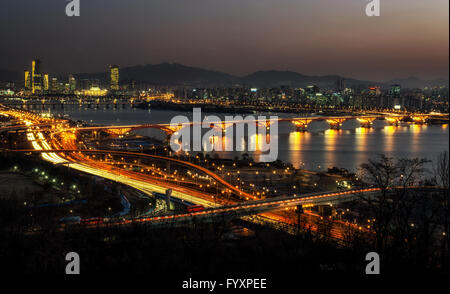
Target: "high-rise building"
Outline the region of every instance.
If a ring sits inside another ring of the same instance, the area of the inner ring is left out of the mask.
[[[111,65],[110,68],[110,89],[113,91],[118,91],[119,89],[119,67],[116,65]]]
[[[91,81],[88,79],[81,79],[83,80],[79,80],[79,89],[83,90],[87,90],[91,88]]]
[[[378,86],[372,86],[374,87],[369,87],[367,92],[369,96],[377,96],[381,95],[381,88]]]
[[[49,89],[49,74],[44,74],[43,85],[43,87],[44,91],[48,91]]]
[[[38,74],[40,70],[40,61],[38,60],[32,60],[32,77],[36,74]]]
[[[30,90],[31,88],[31,80],[30,71],[25,70],[24,73],[24,86],[26,90]]]
[[[337,81],[336,82],[336,88],[337,92],[341,93],[343,92],[345,88],[344,79],[340,77],[339,77]]]
[[[91,86],[89,87],[100,87],[100,80],[98,79],[92,79],[91,82]]]
[[[32,87],[32,93],[34,94],[42,91],[42,77],[40,73],[40,60],[33,60],[32,63],[31,81]]]
[[[73,92],[74,91],[76,90],[76,81],[75,77],[71,74],[70,76],[69,74],[69,90]]]
[[[392,84],[390,91],[390,95],[395,96],[399,96],[401,93],[401,85],[395,84],[393,86]]]
[[[58,80],[55,76],[53,79],[52,77],[51,90],[54,92],[59,92],[59,87]]]

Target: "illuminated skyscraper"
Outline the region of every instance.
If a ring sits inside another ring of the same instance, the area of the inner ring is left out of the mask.
[[[73,75],[69,75],[69,87],[70,91],[75,91],[76,89],[76,80],[74,76]]]
[[[49,89],[49,74],[44,74],[43,85],[44,91],[48,91]]]
[[[58,80],[55,76],[55,78],[52,78],[51,90],[54,92],[59,92],[59,87]]]
[[[36,74],[38,74],[40,69],[40,61],[38,60],[33,60],[32,63],[32,77]]]
[[[24,70],[24,86],[26,90],[30,90],[31,88],[31,79],[30,72],[26,70],[25,72]]]
[[[118,91],[119,89],[119,67],[116,65],[111,65],[110,68],[110,89],[113,91]]]
[[[32,87],[32,93],[34,94],[42,91],[42,77],[40,73],[40,61],[38,60],[33,60],[32,63],[31,81]]]

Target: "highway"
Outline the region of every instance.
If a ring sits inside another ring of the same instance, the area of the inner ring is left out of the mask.
[[[227,206],[222,206],[210,200],[207,200],[201,197],[196,197],[189,193],[174,190],[173,196],[182,200],[201,205],[208,209],[202,211],[193,213],[169,215],[156,217],[148,217],[132,219],[124,219],[115,224],[120,225],[135,223],[185,222],[190,220],[194,217],[210,218],[214,218],[226,215],[239,216],[239,217],[267,212],[271,211],[304,204],[329,204],[338,201],[347,201],[356,195],[363,193],[373,193],[378,189],[363,189],[365,190],[348,191],[329,193],[319,193],[294,197],[280,197],[257,201],[249,201]],[[167,185],[162,186],[150,183],[144,179],[137,179],[103,170],[89,165],[72,162],[55,154],[63,150],[54,150],[49,146],[41,132],[37,131],[37,139],[33,133],[33,129],[27,135],[35,150],[42,153],[45,159],[55,164],[67,164],[72,168],[90,174],[108,179],[124,184],[128,185],[150,195],[154,192],[165,193]],[[266,214],[262,215],[270,221],[279,221],[285,218],[279,216],[272,213]],[[62,152],[73,152],[79,150],[70,150]],[[27,152],[32,150],[19,151],[22,152]],[[86,151],[88,152],[103,152],[97,151]]]
[[[36,151],[49,151],[41,153],[44,159],[55,164],[67,164],[70,168],[84,172],[93,175],[128,185],[150,195],[154,192],[165,193],[167,189],[167,186],[162,186],[154,184],[141,180],[130,178],[126,176],[100,169],[97,167],[93,167],[87,164],[82,164],[70,161],[56,154],[60,150],[52,150],[41,132],[37,131],[38,138],[35,137],[33,130],[29,130],[27,137]],[[214,202],[205,200],[201,198],[195,198],[189,194],[178,191],[174,191],[173,196],[180,199],[208,207],[215,207],[216,205]]]
[[[119,225],[134,223],[187,222],[194,217],[212,218],[225,215],[242,216],[261,214],[269,221],[286,221],[285,217],[268,211],[277,210],[304,204],[323,205],[333,204],[353,200],[355,196],[363,194],[367,196],[380,190],[373,188],[348,191],[318,193],[291,197],[279,197],[262,200],[257,200],[254,196],[247,193],[230,184],[214,173],[207,169],[189,162],[167,157],[137,153],[105,150],[78,150],[71,140],[62,143],[61,150],[54,146],[57,144],[50,144],[45,137],[41,128],[43,124],[62,125],[65,121],[43,119],[36,115],[20,111],[6,111],[5,114],[21,119],[26,127],[26,135],[33,149],[29,150],[11,150],[11,152],[41,152],[44,159],[57,165],[66,165],[70,168],[130,186],[149,195],[154,192],[163,193],[169,188],[173,189],[172,196],[182,200],[204,206],[206,210],[193,213],[175,214],[156,217],[148,217],[133,219],[124,219],[117,221]],[[83,156],[84,153],[99,154],[113,154],[173,162],[198,171],[203,172],[247,201],[225,205],[219,203],[209,194],[192,189],[169,183],[165,181],[152,179],[142,174],[113,168],[111,165],[92,160]],[[73,129],[65,129],[69,131]]]

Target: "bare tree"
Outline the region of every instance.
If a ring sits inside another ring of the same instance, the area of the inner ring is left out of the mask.
[[[450,205],[449,182],[449,155],[447,151],[444,151],[438,156],[434,171],[435,180],[437,185],[443,189],[439,195],[439,200],[442,206],[441,221],[444,230],[443,235],[443,247],[442,245],[443,254],[442,254],[444,265],[448,267],[449,262],[450,246],[449,233],[450,221]]]
[[[447,151],[443,151],[445,152],[440,153],[437,159],[437,161],[435,167],[435,174],[436,180],[438,185],[443,188],[448,190],[449,188],[449,154]]]
[[[382,250],[386,247],[388,239],[392,234],[392,229],[394,225],[401,226],[407,225],[407,221],[411,210],[411,200],[408,196],[408,187],[418,185],[427,171],[424,165],[430,161],[423,159],[401,159],[396,161],[392,158],[382,155],[378,160],[371,160],[367,163],[362,164],[359,177],[366,183],[372,186],[379,188],[380,192],[375,197],[368,197],[361,195],[361,198],[368,203],[368,214],[376,220],[373,223],[373,228],[376,234],[376,240],[375,245],[377,250]]]

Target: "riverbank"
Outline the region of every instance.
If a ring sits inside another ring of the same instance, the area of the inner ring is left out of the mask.
[[[152,109],[157,110],[186,111],[192,111],[192,108],[201,108],[203,113],[215,113],[238,114],[252,114],[264,112],[265,113],[279,113],[308,115],[317,113],[327,115],[338,116],[336,115],[348,114],[350,110],[338,110],[330,108],[309,108],[286,106],[248,105],[229,105],[227,106],[218,104],[206,103],[177,103],[162,101],[151,101],[149,102],[141,103],[136,106],[136,108],[146,110]]]

